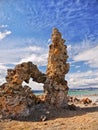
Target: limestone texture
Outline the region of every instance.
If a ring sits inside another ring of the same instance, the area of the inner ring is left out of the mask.
[[[65,45],[64,44],[65,40],[61,38],[63,37],[62,36],[61,34],[57,28],[54,28],[52,34],[51,38],[52,42],[52,44],[50,44],[49,48],[49,52],[48,63],[46,73],[47,78],[45,83],[44,85],[44,89],[46,96],[46,102],[47,102],[58,107],[62,107],[67,106],[67,98],[68,90],[67,81],[65,79],[65,74],[67,74],[69,70],[69,64],[65,62],[67,62],[68,55],[67,54],[67,48],[66,50],[67,46]]]

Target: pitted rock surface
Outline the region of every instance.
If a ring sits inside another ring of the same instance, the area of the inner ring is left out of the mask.
[[[39,103],[39,100],[33,93],[30,87],[28,86],[22,86],[23,81],[29,83],[29,79],[32,78],[34,82],[35,81],[39,83],[45,83],[43,82],[47,79],[46,78],[45,74],[41,73],[38,69],[36,65],[35,66],[32,62],[29,62],[25,63],[19,64],[13,69],[8,69],[7,72],[6,80],[7,82],[3,84],[0,88],[0,110],[3,117],[8,118],[8,117],[15,118],[26,116],[29,116],[30,114],[30,108],[37,104],[38,101]]]
[[[59,29],[54,28],[52,34],[52,38],[51,36],[52,43],[49,47],[49,53],[47,69],[46,73],[47,77],[46,81],[44,85],[44,88],[46,96],[46,101],[50,103],[51,104],[56,105],[58,107],[62,107],[67,105],[67,96],[68,90],[67,81],[65,79],[65,74],[67,74],[69,70],[69,64],[65,62],[67,62],[68,55],[67,54],[67,48],[66,50],[67,46],[65,45],[64,44],[65,40],[61,38],[63,37],[62,36],[61,33],[57,30]]]

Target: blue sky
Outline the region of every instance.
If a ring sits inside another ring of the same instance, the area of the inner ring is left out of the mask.
[[[0,83],[1,85],[5,80],[6,71],[8,68],[12,68],[17,64],[22,62],[31,61],[39,66],[39,69],[44,72],[45,72],[47,62],[48,50],[48,46],[51,42],[50,37],[51,39],[51,32],[54,27],[58,28],[62,34],[63,38],[66,39],[67,48],[69,57],[68,61],[70,64],[70,72],[65,76],[68,81],[70,88],[87,87],[98,87],[98,0],[92,0],[94,1],[88,0],[16,0],[0,0]],[[30,80],[30,86],[34,89],[42,89],[42,84],[32,83]]]

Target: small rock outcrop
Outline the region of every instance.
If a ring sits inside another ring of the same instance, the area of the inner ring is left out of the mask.
[[[62,36],[61,33],[57,30],[59,29],[54,28],[52,34],[52,38],[51,36],[52,43],[49,47],[49,53],[47,69],[46,74],[47,78],[45,83],[44,85],[44,89],[46,96],[46,102],[50,103],[51,104],[56,105],[58,107],[62,107],[67,105],[67,98],[68,90],[67,81],[65,79],[65,74],[67,74],[69,70],[69,64],[65,62],[67,62],[68,55],[67,54],[67,48],[66,50],[67,46],[65,45],[64,44],[65,40],[61,38],[63,37]]]
[[[83,98],[81,101],[81,103],[86,104],[91,104],[92,102],[92,100],[88,98]]]

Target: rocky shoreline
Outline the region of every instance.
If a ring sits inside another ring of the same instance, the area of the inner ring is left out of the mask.
[[[70,111],[74,111],[78,112],[82,110],[84,108],[88,108],[92,107],[93,108],[98,106],[98,102],[96,101],[97,102],[93,102],[93,100],[87,97],[85,98],[80,98],[76,97],[68,96],[68,104],[67,108],[66,106],[62,108],[59,108],[55,106],[51,105],[48,104],[45,100],[45,95],[39,95],[34,99],[36,99],[34,103],[35,105],[33,107],[29,107],[29,114],[27,113],[29,115],[24,116],[24,114],[22,117],[22,114],[19,118],[19,116],[13,116],[15,115],[10,116],[4,116],[4,112],[3,114],[1,110],[0,113],[1,111],[0,116],[0,120],[1,122],[7,120],[20,120],[24,121],[22,120],[30,121],[30,120],[35,122],[36,121],[42,121],[51,120],[51,114],[53,118],[54,116],[55,118],[55,112],[59,113],[59,115],[60,115],[59,111],[60,112],[64,114],[65,114],[67,110],[68,114]],[[12,111],[15,109],[12,110],[12,109],[8,112],[12,112],[12,114],[16,113]],[[14,105],[18,103],[17,102],[15,103],[14,101],[13,107],[16,106]],[[57,115],[56,115],[57,117],[59,116]],[[12,106],[12,101],[11,104]],[[20,104],[19,106],[21,107]],[[6,114],[7,115],[7,111]],[[11,113],[9,114],[11,115]],[[19,101],[19,98],[18,99]]]
[[[25,117],[18,119],[20,118],[14,119],[1,119],[0,122],[0,130],[14,130],[12,129],[19,130],[39,130],[55,130],[60,129],[65,130],[80,130],[78,129],[87,130],[97,130],[98,128],[98,119],[97,121],[98,115],[98,103],[95,104],[95,102],[90,102],[93,100],[88,98],[86,98],[81,99],[74,97],[70,97],[69,100],[69,106],[66,110],[66,108],[58,108],[53,106],[53,107],[48,105],[44,103],[44,96],[40,96],[40,100],[42,97],[42,102],[41,102],[34,107],[36,108],[32,108],[32,112],[31,112],[30,116],[23,118]],[[82,101],[87,101],[87,100],[90,101],[86,103]],[[86,99],[84,100],[82,99]]]

